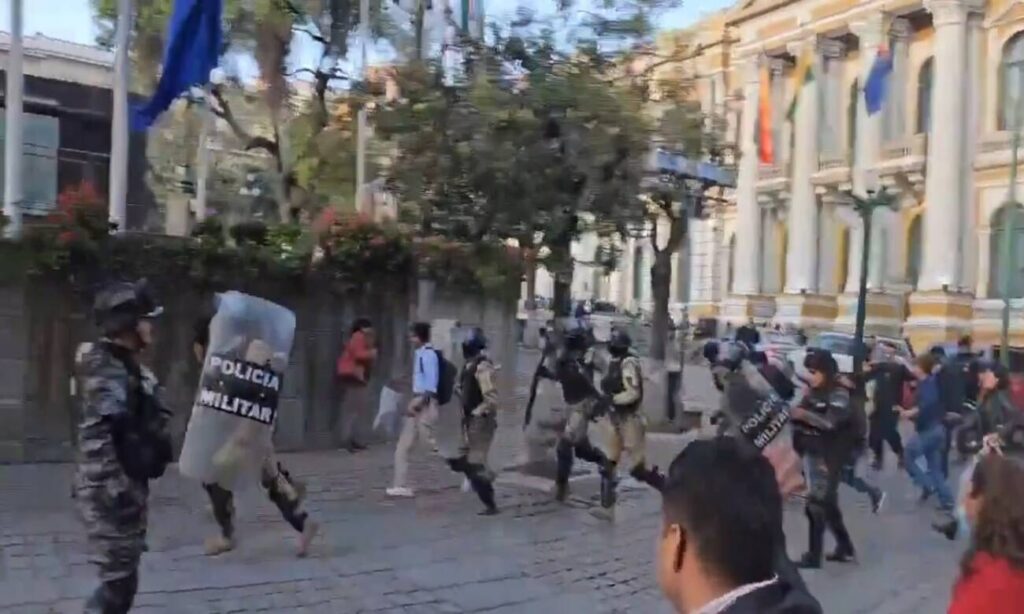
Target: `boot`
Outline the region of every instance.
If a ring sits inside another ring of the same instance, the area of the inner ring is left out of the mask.
[[[216,556],[233,550],[235,545],[234,540],[223,535],[218,535],[207,538],[204,543],[204,551],[207,556]]]
[[[831,553],[825,556],[825,560],[832,562],[838,562],[843,563],[856,562],[856,553],[851,549],[842,547],[838,547]]]
[[[482,466],[473,464],[467,474],[470,484],[485,508],[479,515],[490,516],[498,514],[498,509],[495,500],[495,493],[492,480],[485,476]]]
[[[560,440],[557,445],[556,452],[557,465],[555,483],[555,497],[556,501],[563,502],[566,500],[569,492],[569,476],[570,478],[573,462],[573,450],[571,444],[564,440]]]
[[[949,540],[952,541],[956,539],[959,527],[958,520],[950,514],[946,514],[932,523],[932,528],[944,536]]]
[[[803,569],[817,569],[821,567],[823,554],[825,523],[825,512],[817,502],[810,501],[805,509],[805,515],[808,520],[808,551],[797,562],[797,566]]]
[[[310,547],[320,528],[318,523],[307,519],[304,523],[303,528],[299,536],[298,545],[296,556],[300,558],[305,558],[308,554]]]

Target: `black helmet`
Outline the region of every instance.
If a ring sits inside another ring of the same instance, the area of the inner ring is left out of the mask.
[[[469,333],[462,343],[463,354],[465,358],[470,358],[476,356],[487,347],[487,340],[481,328],[475,327],[469,331]]]
[[[838,373],[838,364],[830,351],[825,349],[815,348],[811,348],[807,353],[804,360],[804,367],[809,370],[817,371],[823,373],[829,377],[835,377]]]
[[[164,309],[155,301],[147,281],[143,279],[136,282],[115,282],[108,285],[98,292],[95,298],[93,310],[95,322],[104,336],[111,337],[133,329],[140,319],[158,317]]]
[[[629,350],[632,344],[632,341],[628,333],[620,329],[616,329],[612,331],[608,344],[609,351],[613,353],[623,354]]]
[[[586,330],[581,327],[573,327],[566,330],[564,334],[564,341],[566,349],[573,350],[577,350],[581,351],[587,349],[589,343],[589,339]]]

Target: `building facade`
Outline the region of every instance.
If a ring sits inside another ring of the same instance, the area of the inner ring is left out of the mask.
[[[1024,1],[1006,0],[744,0],[729,9],[708,16],[689,30],[700,50],[682,69],[695,78],[704,112],[722,117],[736,149],[737,187],[705,219],[692,221],[675,296],[692,321],[707,316],[730,322],[755,320],[814,330],[852,330],[861,269],[863,229],[850,197],[884,189],[895,197],[893,209],[873,213],[868,268],[867,332],[907,336],[919,348],[970,332],[980,344],[998,344],[1004,275],[1011,277],[1011,345],[1024,346],[1024,214],[1007,216],[1015,110],[1024,102]],[[863,88],[880,52],[890,54],[892,67],[880,112],[868,114]],[[630,276],[645,252],[626,248],[618,275]],[[1017,245],[1007,260],[1000,243],[1010,217]],[[767,137],[773,142],[774,160],[762,164],[757,144]],[[643,307],[644,291],[632,291],[636,306]]]
[[[91,183],[102,194],[107,194],[111,142],[113,53],[102,49],[36,35],[24,37],[24,145],[23,164],[24,213],[28,223],[54,212],[60,191],[84,181]],[[146,133],[135,133],[130,136],[129,179],[127,225],[129,229],[142,228],[154,204],[153,197],[146,184]],[[0,32],[0,88],[6,88],[7,55],[10,45],[9,34]],[[0,113],[0,143],[4,136],[4,117]],[[0,163],[0,186],[3,186],[3,171]]]

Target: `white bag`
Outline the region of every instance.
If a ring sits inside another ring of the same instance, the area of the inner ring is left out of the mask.
[[[402,402],[402,395],[398,392],[389,387],[385,386],[381,391],[379,404],[377,414],[373,424],[373,430],[382,432],[390,439],[397,437],[400,429],[402,418],[401,406]]]

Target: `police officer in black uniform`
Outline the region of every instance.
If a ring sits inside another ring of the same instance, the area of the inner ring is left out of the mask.
[[[493,515],[498,513],[493,484],[496,474],[488,467],[487,460],[496,429],[496,413],[498,406],[498,395],[496,381],[496,368],[486,353],[487,341],[481,328],[473,328],[461,345],[465,361],[456,383],[463,410],[463,438],[459,456],[448,461],[453,470],[462,472],[485,507],[480,515]]]
[[[794,447],[804,460],[809,491],[805,511],[809,524],[809,549],[797,564],[803,568],[820,568],[822,563],[824,533],[827,526],[835,537],[837,544],[836,550],[825,558],[830,561],[847,562],[854,560],[855,551],[838,504],[838,493],[843,467],[850,462],[857,441],[852,422],[853,411],[849,390],[839,382],[837,362],[829,351],[816,349],[808,352],[804,364],[810,375],[810,390],[791,414],[794,427]]]

